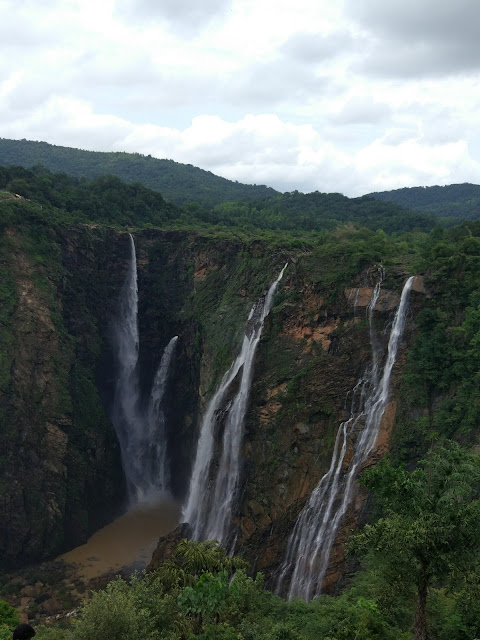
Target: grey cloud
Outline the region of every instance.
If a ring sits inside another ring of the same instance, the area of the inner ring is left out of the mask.
[[[320,34],[308,33],[296,33],[284,43],[280,49],[281,53],[305,63],[318,63],[331,58],[335,57],[351,50],[354,45],[354,40],[351,34],[347,31],[338,31],[325,36]]]
[[[377,124],[391,115],[391,108],[385,103],[376,102],[368,95],[363,97],[355,97],[348,100],[339,113],[334,115],[330,119],[333,124],[342,125],[371,124],[369,125]]]
[[[476,42],[467,42],[457,45],[444,42],[437,45],[425,42],[399,43],[399,44],[383,42],[374,45],[365,59],[359,63],[352,65],[352,68],[381,76],[393,76],[406,79],[414,77],[434,77],[452,75],[461,72],[474,72],[480,70],[480,40]]]
[[[232,4],[232,0],[175,0],[117,0],[115,7],[115,12],[120,18],[137,22],[142,24],[160,21],[166,21],[181,31],[194,32],[199,30],[213,19],[224,16]]]
[[[445,0],[365,0],[346,0],[346,11],[373,37],[373,41],[362,62],[353,67],[377,75],[405,77],[420,77],[440,75],[448,75],[460,72],[469,72],[480,69],[480,3],[476,0],[457,0],[453,2]]]
[[[480,5],[477,0],[407,0],[347,0],[346,5],[347,11],[359,22],[368,29],[374,32],[391,36],[397,38],[457,41],[464,39],[478,38],[480,34]]]
[[[266,105],[273,106],[280,103],[292,101],[306,101],[315,96],[328,94],[333,88],[334,82],[330,77],[317,75],[312,68],[286,59],[281,58],[270,62],[261,63],[240,72],[229,80],[228,90],[234,103],[240,103],[258,106]]]

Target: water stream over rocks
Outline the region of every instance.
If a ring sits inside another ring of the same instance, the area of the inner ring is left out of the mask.
[[[372,352],[372,362],[369,372],[360,379],[351,393],[350,412],[349,418],[338,427],[330,467],[317,485],[299,516],[289,539],[285,559],[280,568],[277,583],[277,593],[287,593],[289,599],[297,597],[307,600],[319,595],[328,566],[331,552],[339,527],[353,496],[357,474],[363,463],[367,460],[375,445],[383,416],[389,400],[389,390],[390,380],[405,326],[409,295],[414,278],[410,277],[404,285],[390,334],[386,359],[380,376],[380,352],[373,322],[373,313],[380,291],[382,274],[374,289],[367,311]],[[345,456],[349,441],[353,442],[353,456],[345,469]]]

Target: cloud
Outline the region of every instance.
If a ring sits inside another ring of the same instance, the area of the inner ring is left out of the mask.
[[[372,37],[371,45],[362,62],[353,64],[353,69],[382,76],[408,77],[445,76],[460,72],[480,71],[480,5],[477,0],[458,0],[456,2],[429,0],[346,0],[345,7],[346,13]]]
[[[401,39],[425,39],[431,41],[437,41],[446,40],[452,42],[458,42],[465,38],[469,40],[479,38],[480,6],[476,0],[457,0],[453,2],[442,0],[390,0],[386,2],[382,0],[347,0],[346,5],[347,11],[364,26],[375,33],[386,35]]]
[[[205,0],[204,4],[193,0],[48,0],[40,4],[34,0],[0,0],[0,38],[4,46],[0,52],[0,136],[30,138],[89,149],[136,151],[194,164],[234,179],[269,183],[280,189],[339,191],[352,195],[392,186],[478,179],[480,113],[476,72],[480,63],[479,10],[478,0],[401,0],[344,0],[335,4],[328,0]]]
[[[391,115],[391,108],[385,103],[381,102],[377,102],[370,96],[354,96],[348,99],[338,112],[330,117],[331,122],[336,125],[377,124],[381,122]]]
[[[224,17],[231,6],[230,0],[185,0],[117,0],[115,4],[115,14],[121,19],[134,22],[140,25],[151,24],[155,22],[166,22],[181,32],[194,33],[199,31],[213,20]]]
[[[325,76],[320,75],[311,67],[286,59],[281,58],[268,62],[261,62],[256,65],[246,67],[230,78],[225,88],[235,105],[239,103],[254,108],[260,106],[270,108],[279,103],[303,101],[327,92],[332,84],[331,79]]]
[[[297,60],[305,64],[317,64],[347,52],[351,51],[354,45],[354,39],[350,32],[345,30],[341,30],[324,35],[317,33],[301,32],[293,35],[280,47],[279,51],[286,56]]]
[[[228,178],[251,183],[265,183],[282,191],[289,190],[340,192],[353,196],[373,191],[404,186],[424,185],[474,180],[480,170],[480,165],[472,158],[466,141],[444,142],[436,140],[430,145],[422,131],[392,129],[354,152],[346,153],[340,145],[326,139],[319,130],[310,125],[299,125],[283,120],[274,114],[246,115],[236,121],[228,121],[216,115],[196,116],[186,128],[176,128],[151,124],[136,124],[124,118],[96,113],[86,101],[54,97],[30,111],[27,116],[21,114],[7,125],[0,106],[0,136],[47,141],[56,144],[101,151],[118,150],[142,153],[196,165]]]

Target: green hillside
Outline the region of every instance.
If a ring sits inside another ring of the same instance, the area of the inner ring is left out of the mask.
[[[248,200],[266,197],[277,193],[274,189],[261,185],[249,185],[231,181],[188,164],[179,163],[172,160],[160,159],[135,153],[113,152],[94,152],[26,140],[13,140],[0,138],[0,166],[16,165],[28,168],[40,164],[54,172],[64,172],[79,177],[93,178],[106,174],[114,175],[129,183],[138,182],[151,189],[161,192],[166,199],[179,204],[186,202],[198,202],[204,206],[210,207],[225,200]]]
[[[351,199],[339,194],[324,194],[316,192],[310,194],[288,193],[252,203],[244,202],[223,202],[212,209],[196,204],[186,204],[182,207],[167,202],[161,194],[138,183],[127,184],[115,176],[102,176],[91,180],[69,176],[64,173],[55,174],[37,165],[33,170],[16,167],[0,167],[0,189],[19,195],[43,206],[54,207],[60,217],[68,216],[67,222],[91,222],[112,225],[140,227],[147,225],[162,226],[174,224],[193,227],[212,225],[241,229],[246,231],[271,230],[300,233],[331,230],[350,222],[373,230],[382,229],[387,233],[431,230],[435,225],[435,219],[389,203],[379,202],[367,197]]]
[[[436,222],[433,216],[418,213],[388,202],[379,202],[366,196],[359,198],[350,198],[338,193],[321,193],[317,191],[307,194],[294,191],[265,199],[261,202],[239,203],[227,202],[217,205],[209,215],[209,221],[227,224],[236,220],[236,224],[251,225],[262,228],[279,229],[301,229],[306,231],[329,230],[350,222],[375,230],[382,229],[387,233],[412,231],[414,230],[427,231],[434,227]]]
[[[480,185],[467,183],[442,186],[404,188],[388,191],[370,193],[369,196],[378,200],[387,201],[424,213],[444,218],[465,219],[475,220],[480,218]]]

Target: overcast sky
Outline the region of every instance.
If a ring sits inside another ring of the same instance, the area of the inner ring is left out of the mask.
[[[138,152],[189,163],[237,181],[269,185],[284,190],[340,192],[350,196],[404,186],[480,182],[480,0],[59,0],[0,0],[0,137],[37,140],[91,150]]]

